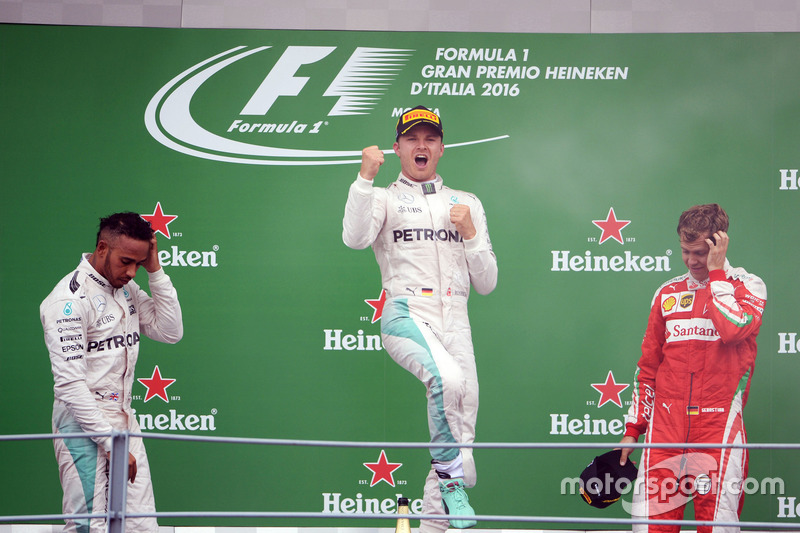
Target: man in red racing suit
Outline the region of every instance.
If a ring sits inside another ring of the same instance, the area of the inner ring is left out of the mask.
[[[727,214],[716,203],[693,207],[682,214],[678,227],[683,259],[690,272],[665,282],[655,293],[635,377],[633,400],[627,419],[620,464],[625,463],[633,448],[625,448],[624,444],[636,442],[641,434],[646,432],[645,443],[746,443],[746,434],[741,413],[747,399],[757,351],[756,342],[766,301],[766,287],[762,280],[740,268],[732,268],[725,257],[729,242]],[[696,519],[731,523],[738,521],[743,502],[742,485],[747,475],[747,451],[740,448],[687,448],[644,448],[634,489],[632,517],[664,520],[681,520],[686,502],[693,499]],[[679,525],[633,525],[634,532],[679,532]],[[738,531],[738,527],[699,526],[698,533]]]

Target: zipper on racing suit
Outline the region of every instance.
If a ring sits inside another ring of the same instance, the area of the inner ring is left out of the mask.
[[[694,372],[690,372],[690,379],[689,396],[686,409],[687,424],[686,431],[686,435],[684,440],[685,444],[689,442],[689,436],[691,425],[691,414],[689,414],[689,407],[691,407],[692,403],[693,380]],[[687,447],[684,447],[680,465],[680,472],[683,472],[686,465],[687,459]]]

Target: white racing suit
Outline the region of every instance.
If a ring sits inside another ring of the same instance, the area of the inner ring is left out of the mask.
[[[131,409],[132,389],[141,333],[160,342],[176,343],[181,339],[183,332],[181,311],[176,292],[168,275],[161,269],[149,275],[150,298],[133,280],[120,289],[115,289],[88,263],[88,253],[75,270],[60,281],[39,308],[54,379],[53,433],[109,433],[114,429],[141,432]],[[108,466],[107,452],[111,450],[110,437],[55,439],[54,444],[63,492],[63,514],[91,513],[102,514],[107,512]],[[155,508],[149,467],[142,438],[130,438],[129,451],[137,460],[136,482],[127,484],[127,513],[153,513]],[[98,533],[106,530],[106,520],[104,516],[90,520],[66,520],[65,532]],[[158,526],[155,517],[126,519],[126,531],[157,532]]]
[[[382,344],[393,359],[426,385],[428,420],[431,443],[470,443],[474,441],[478,404],[478,382],[467,310],[470,283],[479,294],[487,294],[495,288],[497,277],[496,259],[491,247],[484,209],[475,195],[445,187],[439,175],[434,182],[422,184],[414,182],[401,175],[386,188],[374,188],[372,182],[359,177],[350,187],[343,223],[343,240],[347,246],[357,249],[372,247],[381,272],[386,298],[381,320]],[[441,463],[463,460],[464,482],[471,487],[477,482],[472,448],[443,448],[431,448],[432,459]],[[422,513],[427,514],[444,514],[436,471],[432,467],[425,484]],[[467,204],[478,235],[465,241],[450,220],[449,212],[454,204]],[[420,531],[440,531],[448,529],[448,520],[421,522]]]

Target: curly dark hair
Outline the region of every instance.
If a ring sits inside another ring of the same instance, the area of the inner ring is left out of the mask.
[[[116,213],[100,219],[99,230],[97,234],[96,246],[102,238],[105,240],[114,240],[120,236],[124,235],[137,240],[150,241],[153,235],[153,231],[149,222],[143,219],[139,214],[131,212],[124,212],[120,213]]]
[[[678,235],[682,239],[689,242],[697,240],[699,238],[707,238],[719,231],[723,231],[727,232],[729,225],[729,219],[727,213],[717,203],[693,206],[681,214],[677,228]]]

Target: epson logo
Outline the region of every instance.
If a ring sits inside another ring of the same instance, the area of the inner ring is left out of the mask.
[[[62,352],[65,353],[74,352],[83,350],[83,346],[80,344],[73,344],[75,345],[70,345],[62,346]]]

